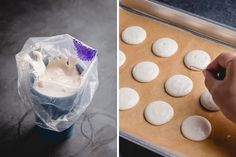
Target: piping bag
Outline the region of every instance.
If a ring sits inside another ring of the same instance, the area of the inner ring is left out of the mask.
[[[16,55],[16,59],[18,76],[18,92],[24,104],[32,107],[36,117],[35,124],[43,135],[47,138],[54,140],[62,139],[69,137],[74,124],[77,120],[90,104],[97,88],[98,84],[97,59],[97,51],[79,40],[67,34],[48,37],[30,37],[25,43],[21,51]],[[73,76],[79,77],[79,84],[75,84],[75,80],[66,79],[70,82],[66,82],[65,79],[59,79],[60,78],[68,77],[67,72],[59,68],[58,75],[51,78],[41,83],[45,86],[50,83],[47,89],[50,89],[51,86],[55,87],[52,96],[34,87],[41,87],[39,80],[42,79],[49,66],[63,66],[67,70],[73,69]],[[69,95],[59,95],[55,94],[66,89]],[[38,86],[34,86],[38,83]]]

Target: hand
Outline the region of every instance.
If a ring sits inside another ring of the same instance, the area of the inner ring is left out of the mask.
[[[227,118],[236,123],[236,54],[232,53],[222,53],[213,61],[209,64],[207,68],[203,71],[205,78],[205,84],[212,96],[215,102],[220,108],[223,113]],[[218,80],[216,76],[217,73],[220,73],[221,70],[225,70],[225,76],[223,80]]]

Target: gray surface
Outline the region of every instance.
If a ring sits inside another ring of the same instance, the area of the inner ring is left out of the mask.
[[[157,1],[162,2],[171,6],[188,11],[192,13],[218,22],[232,27],[236,28],[236,1],[234,0],[193,0],[189,1],[181,0],[154,0]]]
[[[110,0],[43,0],[39,1],[27,0],[15,0],[7,1],[0,1],[0,83],[0,144],[1,156],[35,156],[40,156],[71,157],[78,156],[82,157],[97,156],[109,157],[116,156],[116,45],[116,0]],[[75,37],[98,50],[99,54],[99,64],[98,64],[100,84],[92,103],[76,124],[72,138],[59,144],[51,143],[43,140],[39,138],[34,128],[34,116],[29,106],[25,106],[21,101],[17,92],[17,74],[15,60],[15,54],[20,50],[27,38],[34,36],[49,36],[67,33]]]

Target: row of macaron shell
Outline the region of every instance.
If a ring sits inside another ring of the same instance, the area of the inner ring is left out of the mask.
[[[183,121],[181,129],[184,136],[191,140],[198,141],[204,140],[209,136],[211,131],[211,127],[210,123],[206,118],[199,116],[191,116]],[[173,108],[167,103],[163,101],[156,101],[147,105],[145,109],[144,115],[146,120],[150,123],[154,125],[161,125],[171,120],[174,114]],[[193,85],[192,80],[188,77],[184,75],[174,75],[167,80],[165,84],[165,88],[167,93],[175,97],[184,96],[191,92]],[[142,82],[149,82],[155,79],[159,74],[159,68],[154,62],[145,61],[135,65],[132,71],[133,76],[137,81]],[[186,67],[192,70],[202,70],[206,68],[209,63],[210,63],[211,59],[207,52],[200,50],[194,50],[185,55],[184,60]],[[178,49],[178,44],[173,39],[169,38],[162,38],[155,41],[152,46],[152,50],[154,54],[160,57],[169,57],[175,54]],[[139,44],[145,40],[146,36],[146,31],[142,27],[136,26],[132,26],[125,29],[122,33],[122,39],[125,43],[130,44]],[[128,87],[120,88],[120,99],[119,110],[125,110],[129,109],[133,107],[137,104],[139,100],[139,96],[137,92],[133,89]],[[215,111],[219,110],[218,106],[214,102],[209,92],[207,90],[202,93],[200,100],[202,106],[211,111]],[[187,131],[193,125],[198,125],[201,124],[200,128],[204,125],[208,126],[204,131],[206,132],[205,136],[196,135],[191,133]],[[125,63],[126,57],[124,53],[121,50],[119,53],[119,65],[121,66]],[[163,116],[159,113],[167,113]],[[201,123],[197,123],[200,119]]]

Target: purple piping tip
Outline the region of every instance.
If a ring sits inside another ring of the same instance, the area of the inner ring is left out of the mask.
[[[91,61],[94,57],[96,54],[96,50],[92,49],[85,45],[75,39],[73,39],[73,41],[75,48],[77,52],[78,57],[82,60],[85,61]]]

